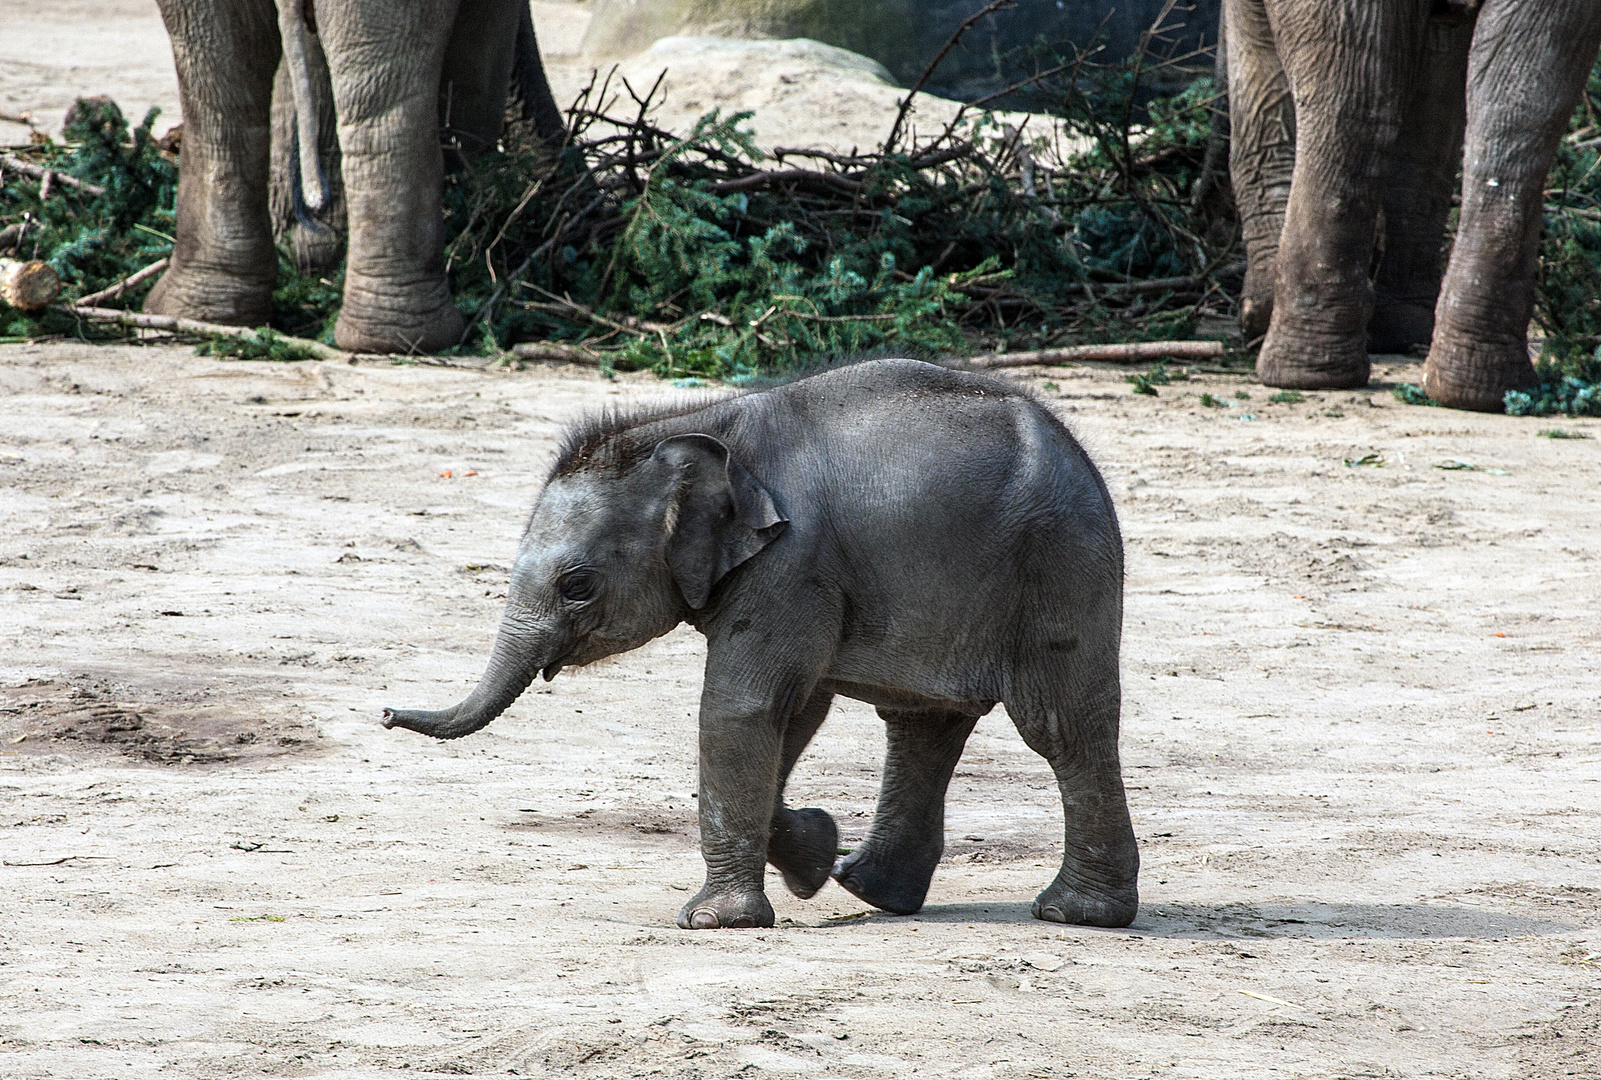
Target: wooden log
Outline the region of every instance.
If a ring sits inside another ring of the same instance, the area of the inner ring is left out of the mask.
[[[509,349],[510,354],[520,359],[543,361],[566,362],[595,367],[600,365],[600,358],[577,346],[554,342],[525,342],[515,344]]]
[[[82,318],[140,328],[208,336],[217,336],[248,339],[257,337],[258,328],[216,324],[193,319],[70,304],[65,310]],[[350,363],[355,355],[313,340],[278,334],[277,340],[292,347],[305,351],[318,359]]]
[[[119,281],[107,288],[80,298],[76,301],[74,306],[90,308],[104,301],[117,298],[129,289],[133,288],[166,269],[169,262],[169,258],[162,258]]]
[[[997,354],[986,354],[970,358],[969,363],[978,368],[1002,368],[1044,365],[1061,365],[1084,361],[1137,362],[1164,359],[1200,360],[1221,358],[1226,352],[1222,341],[1178,341],[1096,344]]]
[[[44,262],[0,259],[0,299],[12,307],[27,311],[39,310],[51,303],[61,292],[61,281],[54,269]]]
[[[0,154],[0,165],[43,181],[50,177],[53,183],[58,183],[95,197],[105,195],[105,188],[70,176],[9,154]]]

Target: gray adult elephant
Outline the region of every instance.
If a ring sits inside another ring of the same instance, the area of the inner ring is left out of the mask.
[[[464,321],[450,297],[443,257],[441,126],[447,122],[453,142],[467,153],[494,143],[501,129],[521,36],[532,53],[532,68],[517,72],[526,108],[547,128],[555,112],[538,60],[526,3],[514,0],[352,0],[315,6],[309,0],[159,0],[172,42],[184,119],[175,245],[171,266],[145,302],[146,311],[254,326],[269,320],[276,265],[268,201],[274,75],[283,60],[296,107],[296,184],[314,211],[342,196],[348,244],[343,306],[334,332],[337,344],[352,351],[431,351],[457,343]],[[330,115],[337,128],[337,158],[331,163],[317,148],[328,141],[318,128]],[[326,89],[318,108],[318,79]]]
[[[1544,181],[1566,123],[1601,44],[1601,4],[1593,0],[1465,0],[1224,0],[1232,134],[1231,169],[1249,260],[1240,318],[1247,337],[1264,336],[1256,370],[1268,386],[1321,389],[1362,386],[1369,380],[1368,345],[1382,352],[1431,341],[1423,387],[1434,399],[1455,407],[1499,412],[1506,392],[1534,382],[1525,340],[1534,298]],[[1458,166],[1464,176],[1457,234],[1442,285],[1440,252]],[[1371,274],[1381,213],[1384,244],[1376,279]]]

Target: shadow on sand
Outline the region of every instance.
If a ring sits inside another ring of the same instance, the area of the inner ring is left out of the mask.
[[[1573,924],[1445,903],[1346,903],[1192,904],[1143,901],[1133,926],[1113,933],[1193,940],[1221,940],[1250,938],[1375,939],[1498,938],[1562,933],[1576,928]],[[912,918],[933,923],[1041,924],[1032,918],[1029,903],[980,903],[930,904]],[[1098,933],[1094,927],[1063,927],[1066,932]],[[877,913],[872,918],[896,918]]]

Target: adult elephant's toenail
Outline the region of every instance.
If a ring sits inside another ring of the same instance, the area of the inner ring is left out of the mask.
[[[699,909],[691,914],[690,925],[692,929],[715,929],[720,927],[720,922],[716,913],[709,909]]]
[[[756,926],[756,920],[751,916],[745,915],[737,918],[728,924],[728,928],[737,928],[741,929],[748,928],[752,928]]]

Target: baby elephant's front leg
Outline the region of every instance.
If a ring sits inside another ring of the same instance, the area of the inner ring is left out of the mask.
[[[775,914],[764,892],[763,884],[781,753],[781,726],[772,709],[727,708],[729,701],[709,684],[703,695],[700,723],[700,772],[699,813],[702,852],[708,870],[702,890],[681,909],[677,922],[684,929],[772,927]]]

